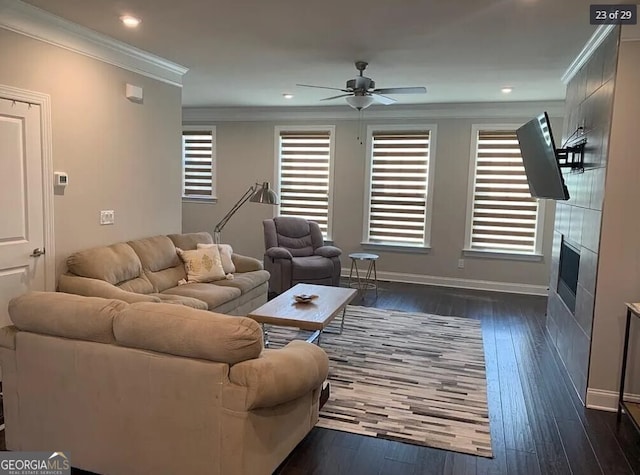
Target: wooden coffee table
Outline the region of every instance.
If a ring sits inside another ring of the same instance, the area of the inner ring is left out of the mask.
[[[346,306],[350,303],[357,294],[357,290],[350,288],[346,288],[307,284],[298,284],[290,289],[253,311],[247,315],[263,325],[265,347],[269,346],[268,333],[264,325],[269,324],[277,326],[293,327],[315,332],[306,341],[311,342],[315,341],[319,346],[321,334],[328,324],[342,311],[342,319],[339,334],[343,331]],[[293,295],[314,294],[319,296],[308,303],[297,303]]]

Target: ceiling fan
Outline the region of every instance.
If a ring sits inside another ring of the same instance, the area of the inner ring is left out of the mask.
[[[355,67],[359,72],[359,76],[347,81],[345,88],[339,88],[300,84],[296,86],[328,89],[341,91],[346,93],[322,99],[322,101],[332,100],[345,97],[348,104],[353,108],[359,110],[365,109],[375,102],[387,105],[395,103],[397,101],[385,94],[422,94],[427,92],[425,87],[407,87],[385,88],[376,89],[374,81],[370,78],[363,76],[363,72],[369,63],[362,61],[355,61]]]

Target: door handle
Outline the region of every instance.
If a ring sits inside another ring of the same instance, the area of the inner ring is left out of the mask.
[[[43,248],[35,248],[32,252],[30,256],[31,257],[37,257],[41,256],[45,254],[45,249]]]

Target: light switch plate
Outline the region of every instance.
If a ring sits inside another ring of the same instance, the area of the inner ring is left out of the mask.
[[[100,224],[103,225],[109,225],[114,224],[115,220],[115,214],[114,210],[101,210],[100,213]]]

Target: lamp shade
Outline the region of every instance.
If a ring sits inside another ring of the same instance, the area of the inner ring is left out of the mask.
[[[351,107],[355,109],[360,110],[364,109],[370,106],[375,100],[374,98],[368,95],[355,95],[346,97],[346,101]]]
[[[259,187],[251,197],[249,201],[256,203],[275,205],[279,204],[279,200],[277,195],[274,191],[270,189],[270,185],[269,182],[263,182],[262,186]]]

